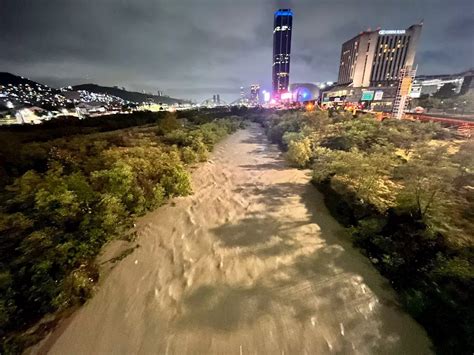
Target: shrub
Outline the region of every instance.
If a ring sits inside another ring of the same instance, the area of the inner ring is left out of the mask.
[[[293,165],[297,167],[303,168],[307,166],[312,156],[311,147],[311,142],[308,137],[303,139],[290,141],[288,147],[288,151],[286,154],[288,161]]]
[[[189,175],[183,167],[178,165],[171,168],[167,171],[160,181],[160,185],[163,186],[166,196],[170,197],[177,196],[183,196],[187,195],[191,193],[191,185]]]
[[[209,155],[209,152],[207,147],[203,141],[199,139],[197,139],[193,141],[192,148],[196,153],[196,154],[198,161],[203,162],[207,160]]]
[[[182,158],[183,162],[187,164],[191,164],[197,162],[198,160],[198,154],[190,147],[184,147],[182,150]]]
[[[96,267],[92,265],[82,265],[70,273],[62,282],[61,292],[58,295],[53,301],[53,303],[59,310],[65,309],[71,306],[83,304],[91,295],[94,289],[95,282],[97,281],[98,275],[98,271]]]

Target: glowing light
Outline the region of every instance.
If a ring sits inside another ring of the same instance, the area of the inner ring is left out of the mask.
[[[275,16],[293,16],[293,14],[291,10],[279,10],[275,12]]]
[[[292,94],[287,92],[288,93],[282,93],[281,95],[281,99],[284,100],[288,100],[292,98]]]
[[[269,102],[270,100],[270,93],[266,91],[263,91],[263,96],[264,102]]]

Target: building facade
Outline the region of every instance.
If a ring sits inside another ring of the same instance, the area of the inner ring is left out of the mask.
[[[274,96],[278,96],[288,91],[289,83],[291,45],[291,41],[293,14],[290,9],[280,9],[275,12],[274,16],[273,39],[273,58],[272,81],[272,87]]]
[[[397,85],[400,69],[406,66],[413,66],[414,63],[417,45],[421,32],[422,24],[417,24],[403,30],[380,30],[363,32],[346,42],[342,45],[338,81],[338,85],[345,85],[353,87],[391,87]]]

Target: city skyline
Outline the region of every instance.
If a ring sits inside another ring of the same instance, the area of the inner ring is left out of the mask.
[[[425,23],[416,59],[419,74],[450,73],[463,71],[472,66],[473,50],[464,44],[474,31],[469,1],[457,0],[446,3],[441,1],[387,2],[364,1],[354,4],[348,1],[314,3],[309,1],[266,1],[256,2],[204,1],[197,4],[187,1],[170,4],[142,0],[113,2],[109,0],[67,3],[58,1],[40,2],[3,0],[0,4],[1,14],[8,14],[0,25],[0,51],[5,54],[0,57],[0,71],[8,71],[54,86],[91,82],[99,84],[124,86],[132,90],[162,91],[170,96],[200,100],[218,93],[226,100],[238,98],[240,86],[248,87],[253,83],[259,83],[263,89],[271,89],[272,15],[279,8],[291,8],[296,16],[292,47],[291,82],[333,81],[337,79],[340,46],[355,34],[369,28],[402,29],[423,19]],[[206,22],[199,21],[205,14]],[[246,16],[235,16],[243,12]]]

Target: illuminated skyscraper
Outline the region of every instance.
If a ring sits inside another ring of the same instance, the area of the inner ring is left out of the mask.
[[[273,39],[273,59],[272,82],[273,94],[278,96],[278,95],[287,91],[289,86],[290,60],[292,27],[293,15],[291,9],[280,9],[275,12],[274,16]]]

